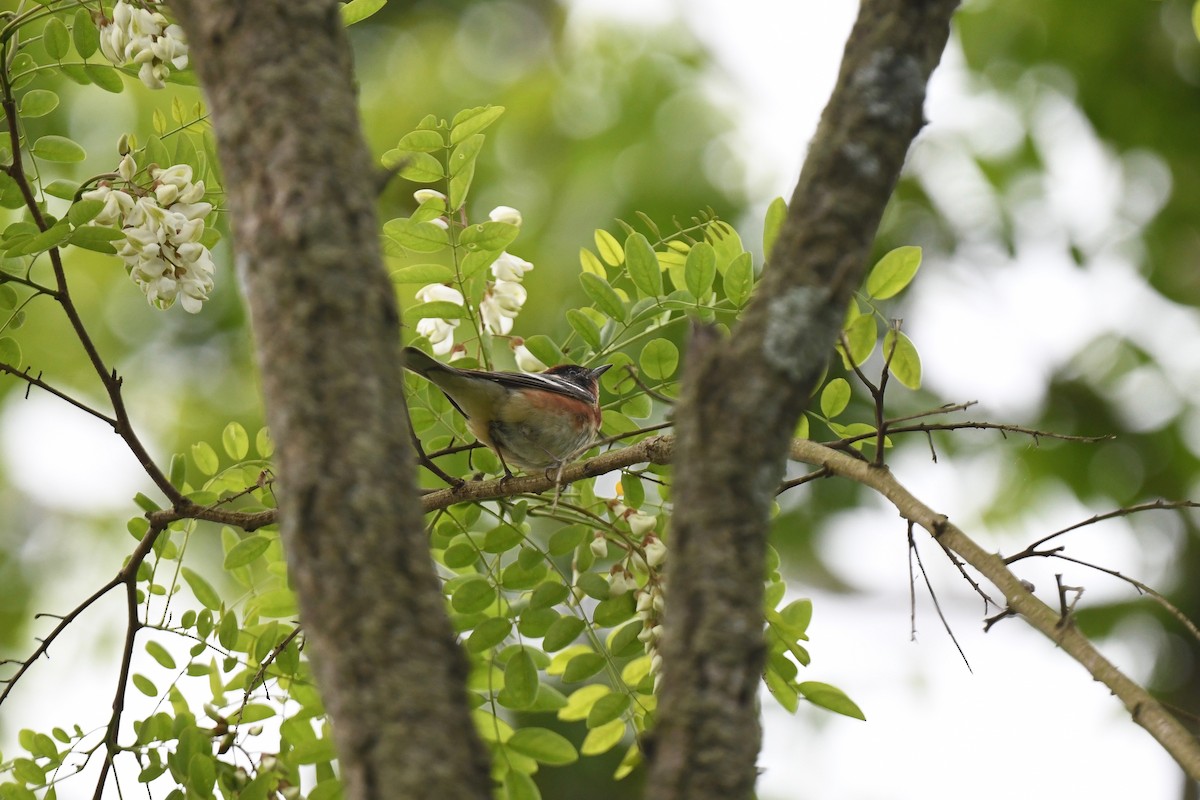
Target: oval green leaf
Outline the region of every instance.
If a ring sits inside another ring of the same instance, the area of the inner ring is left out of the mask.
[[[674,374],[678,366],[679,360],[679,351],[674,343],[666,339],[654,339],[643,348],[639,361],[642,372],[651,379],[660,381],[665,380]]]
[[[746,303],[750,296],[754,283],[752,255],[744,252],[733,259],[726,271],[724,277],[724,286],[726,295],[733,304],[740,308]]]
[[[631,279],[636,287],[648,297],[659,297],[663,291],[662,273],[654,250],[645,236],[639,233],[633,233],[627,238],[624,249],[626,265]]]
[[[842,413],[848,405],[851,395],[851,388],[848,382],[843,378],[835,378],[828,383],[822,391],[820,402],[822,413],[825,417],[831,419]]]
[[[909,284],[917,272],[921,263],[922,251],[919,246],[901,246],[884,255],[871,271],[866,283],[866,291],[873,299],[887,299],[899,293]]]
[[[569,740],[557,733],[543,728],[527,727],[518,729],[505,744],[508,748],[534,759],[541,763],[553,765],[564,765],[572,763],[577,760],[578,754]]]
[[[915,390],[920,388],[921,382],[921,364],[918,352],[912,342],[904,333],[891,329],[885,334],[882,351],[885,358],[889,358],[889,370],[894,377],[907,388]]]
[[[245,429],[239,422],[231,421],[225,428],[222,434],[222,441],[225,451],[232,459],[240,461],[246,457],[249,449],[249,438]]]
[[[34,142],[31,151],[36,157],[48,161],[63,163],[73,163],[80,162],[86,159],[86,152],[82,146],[67,137],[56,135],[44,135]]]
[[[580,274],[580,279],[584,292],[593,302],[598,310],[610,318],[622,322],[626,320],[626,309],[623,301],[620,296],[606,280],[594,274],[585,272]]]
[[[240,541],[230,549],[225,558],[223,565],[225,570],[230,570],[245,566],[256,560],[270,547],[271,539],[262,535],[253,535]]]

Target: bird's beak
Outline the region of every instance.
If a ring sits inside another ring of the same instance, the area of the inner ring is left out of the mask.
[[[600,366],[591,370],[590,374],[592,379],[599,379],[600,376],[613,366],[611,364],[604,364]]]

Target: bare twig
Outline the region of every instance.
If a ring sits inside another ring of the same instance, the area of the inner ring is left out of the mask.
[[[1011,564],[1028,557],[1048,555],[1039,549],[1042,545],[1064,534],[1093,524],[1150,510],[1172,510],[1194,508],[1200,508],[1200,503],[1188,500],[1174,501],[1159,499],[1154,501],[1121,508],[1095,516],[1056,531],[1032,543],[1020,552],[1005,558],[1005,564]]]

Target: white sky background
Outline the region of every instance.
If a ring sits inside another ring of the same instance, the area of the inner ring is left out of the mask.
[[[908,576],[903,527],[894,512],[879,505],[843,515],[821,534],[841,574],[851,576],[864,593],[852,598],[818,594],[810,637],[814,662],[801,677],[835,683],[865,708],[867,723],[805,709],[794,719],[765,697],[766,733],[759,793],[764,800],[910,800],[1077,797],[1163,799],[1178,796],[1179,770],[1085,671],[1017,620],[1004,621],[985,637],[980,630],[981,607],[928,544],[921,551],[974,673],[966,671],[923,592],[918,588],[918,643],[909,642]],[[1169,183],[1151,157],[1119,158],[1106,149],[1065,99],[1047,90],[1030,121],[995,100],[970,96],[953,45],[930,89],[931,124],[909,159],[955,224],[984,234],[956,263],[927,262],[910,294],[906,328],[921,350],[927,387],[947,401],[981,399],[988,419],[1021,422],[1037,411],[1049,375],[1104,329],[1116,330],[1165,360],[1168,369],[1134,377],[1155,391],[1112,386],[1114,403],[1148,427],[1197,393],[1196,369],[1170,341],[1200,340],[1196,311],[1171,306],[1147,289],[1137,274],[1129,232],[1158,207]],[[845,0],[688,0],[575,0],[574,26],[610,16],[654,22],[683,18],[714,51],[724,70],[713,89],[746,123],[738,147],[752,161],[749,179],[760,205],[793,189],[804,151],[834,80],[856,5]],[[23,432],[68,425],[102,429],[63,404],[33,399],[0,408],[0,455],[13,482],[46,504],[74,501],[95,510],[98,498],[122,502],[137,489],[134,483],[114,492],[113,476],[136,482],[136,467],[108,432],[81,458],[76,444],[87,430],[71,431],[72,452],[65,456],[22,444]],[[934,466],[918,455],[900,455],[892,465],[897,477],[925,501],[954,518],[987,546],[1012,552],[1020,541],[1109,509],[1085,509],[1067,496],[1033,499],[1037,528],[989,532],[978,523],[982,505],[999,485],[1007,467],[984,441],[979,454]],[[1001,148],[1028,122],[1051,168],[1050,191],[1036,185],[1016,200],[1019,254],[1015,261],[988,244],[987,225],[998,213],[967,164],[939,159],[938,136],[962,136],[977,150]],[[1137,576],[1151,583],[1167,574],[1172,532],[1168,521],[1138,527],[1135,549],[1128,522],[1093,532],[1086,556],[1106,564],[1138,564]],[[96,705],[99,720],[111,698],[110,671],[97,669],[62,685],[46,685],[61,673],[38,670],[7,712],[24,719],[49,692],[59,695],[65,711],[55,725],[80,717],[82,704]],[[1155,629],[1135,629],[1103,650],[1138,681],[1147,678]],[[117,645],[98,629],[93,640],[70,636],[56,652],[93,663]],[[31,540],[48,553],[68,551],[72,531],[44,525]],[[1070,263],[1061,244],[1068,229],[1090,244],[1087,272]],[[1089,575],[1084,602],[1130,595]],[[84,562],[74,586],[97,586],[111,575]],[[1054,586],[1051,568],[1033,578],[1042,591]],[[71,498],[45,496],[44,488],[70,485]],[[60,796],[89,789],[86,781],[67,781]],[[63,464],[81,467],[80,474],[64,480]],[[1132,399],[1156,397],[1153,407]]]

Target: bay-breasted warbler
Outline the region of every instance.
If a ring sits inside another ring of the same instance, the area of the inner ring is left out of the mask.
[[[468,428],[480,441],[498,454],[509,475],[509,464],[528,471],[558,469],[560,478],[562,468],[593,442],[601,423],[598,379],[611,365],[607,364],[592,368],[575,365],[561,365],[536,374],[461,369],[444,364],[416,348],[406,347],[404,351],[405,366],[436,385],[466,419]]]

